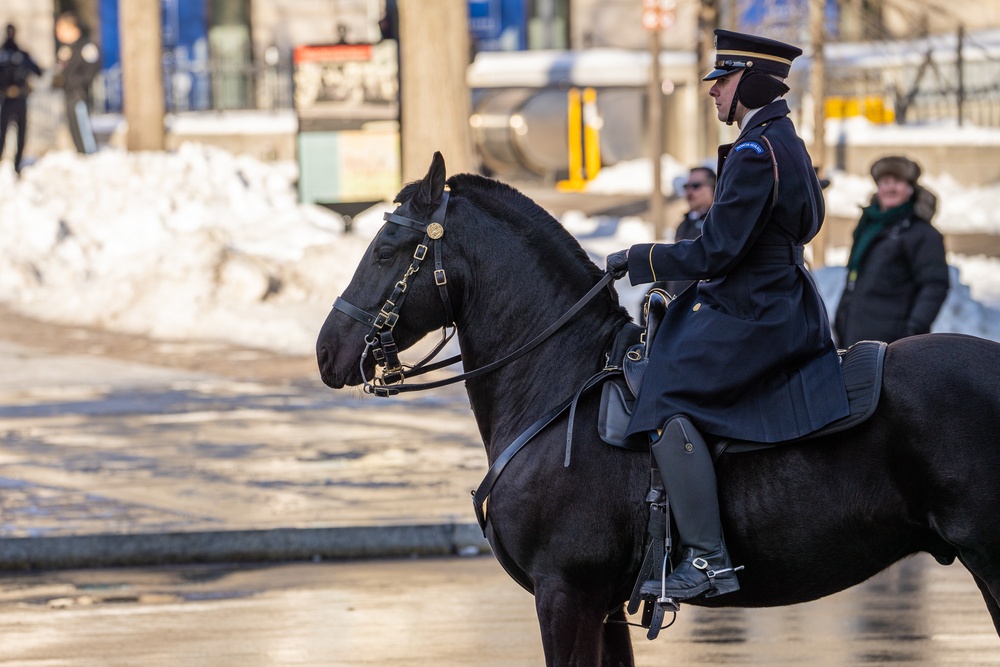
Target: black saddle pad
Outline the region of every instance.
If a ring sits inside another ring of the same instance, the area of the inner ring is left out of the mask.
[[[851,428],[867,420],[874,412],[877,406],[881,389],[884,360],[887,344],[880,341],[860,341],[841,353],[842,371],[849,404],[849,414],[812,433],[797,439],[778,443],[758,443],[727,439],[719,440],[711,445],[713,458],[717,458],[723,453],[732,453],[750,451],[813,439]]]

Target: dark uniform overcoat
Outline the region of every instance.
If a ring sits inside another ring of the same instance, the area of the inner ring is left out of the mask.
[[[699,280],[670,304],[651,348],[650,361],[628,430],[630,436],[661,428],[668,418],[682,413],[707,434],[775,443],[805,435],[848,413],[846,393],[824,303],[801,259],[802,246],[818,232],[825,212],[821,188],[802,141],[796,135],[785,100],[778,100],[757,111],[734,144],[720,147],[719,177],[715,199],[699,238],[672,244],[640,244],[630,247],[628,265],[631,284],[684,279]]]

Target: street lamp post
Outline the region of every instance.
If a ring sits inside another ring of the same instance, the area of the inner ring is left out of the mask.
[[[661,239],[665,236],[664,219],[664,203],[662,193],[662,174],[661,161],[664,150],[662,74],[660,66],[661,32],[672,27],[674,23],[674,0],[643,0],[642,17],[643,28],[649,32],[650,64],[648,91],[648,126],[650,134],[650,140],[652,164],[652,190],[650,196],[649,214],[653,226],[655,239]]]

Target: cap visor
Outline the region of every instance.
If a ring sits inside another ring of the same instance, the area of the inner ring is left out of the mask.
[[[739,70],[735,69],[715,69],[708,74],[701,80],[706,81],[711,81],[723,77],[732,73]]]

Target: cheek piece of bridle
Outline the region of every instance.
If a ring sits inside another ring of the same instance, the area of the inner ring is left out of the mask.
[[[384,220],[424,233],[424,237],[415,249],[411,263],[376,316],[337,296],[333,308],[370,327],[359,362],[364,392],[385,398],[403,392],[435,388],[474,378],[493,371],[524,355],[553,334],[580,311],[607,285],[615,278],[609,271],[567,312],[529,342],[504,357],[477,369],[436,381],[403,386],[404,379],[443,368],[461,361],[461,354],[428,365],[455,333],[453,307],[448,293],[447,278],[442,261],[442,239],[445,232],[444,225],[450,193],[445,189],[440,203],[428,221],[419,221],[394,213],[384,213]],[[392,334],[407,294],[408,280],[417,273],[431,244],[434,252],[434,281],[439,289],[447,320],[442,329],[442,339],[418,364],[408,365],[400,364],[397,347]],[[383,373],[369,380],[366,376],[364,366],[369,352]]]

